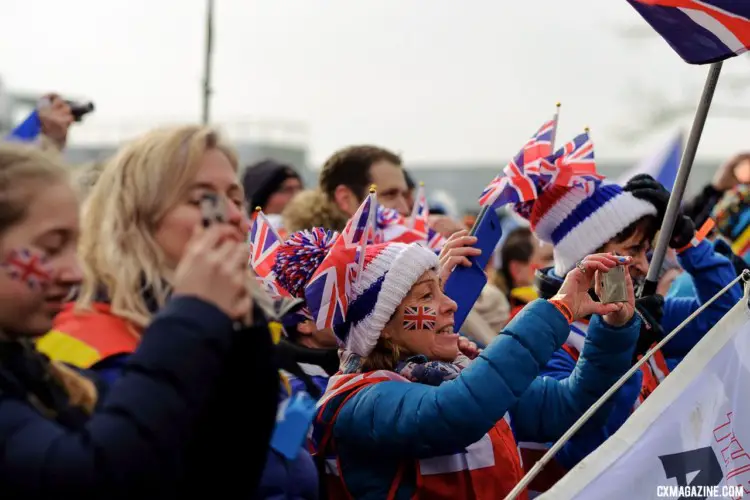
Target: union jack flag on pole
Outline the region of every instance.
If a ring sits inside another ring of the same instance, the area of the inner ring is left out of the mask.
[[[251,229],[249,239],[251,259],[251,265],[256,274],[264,277],[271,273],[277,250],[282,241],[280,235],[275,231],[263,212],[259,210],[256,210],[257,215]]]
[[[721,61],[741,54],[750,49],[750,1],[744,0],[627,0],[637,11],[668,43],[688,64],[706,64]]]
[[[539,174],[546,182],[568,187],[579,186],[588,191],[604,179],[604,176],[597,173],[596,168],[593,143],[588,130],[566,144],[552,155],[539,161]]]
[[[337,238],[331,249],[311,278],[305,289],[305,301],[319,329],[330,328],[344,321],[348,307],[351,286],[361,273],[361,260],[358,254],[361,250],[363,256],[368,237],[373,235],[374,212],[377,204],[375,194],[371,192],[347,224],[344,230]]]
[[[274,299],[290,295],[276,284],[276,277],[272,270],[280,246],[283,240],[270,223],[263,212],[258,209],[249,236],[250,259],[249,263],[255,274],[257,280],[263,289]]]
[[[430,213],[425,191],[424,184],[420,182],[411,216],[409,217],[408,224],[409,228],[421,237],[430,249],[438,251],[442,248],[446,240],[436,231],[429,226],[429,217]]]
[[[537,161],[551,154],[553,150],[553,143],[556,132],[559,110],[560,106],[552,119],[544,123],[519,152],[503,170],[503,173],[494,178],[485,189],[479,199],[480,207],[489,206],[493,208],[497,208],[508,203],[519,203],[532,200],[538,197],[535,184],[526,171],[527,165],[535,165]]]

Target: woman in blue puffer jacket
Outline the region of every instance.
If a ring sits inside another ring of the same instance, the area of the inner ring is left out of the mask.
[[[390,243],[368,246],[362,260],[345,245],[335,245],[306,289],[307,304],[322,327],[328,317],[350,356],[342,374],[332,378],[319,406],[313,433],[317,454],[325,463],[330,498],[393,499],[409,498],[502,499],[522,477],[523,471],[517,449],[516,440],[551,440],[558,437],[628,369],[639,329],[630,280],[628,302],[608,305],[593,302],[587,293],[596,275],[630,260],[603,254],[589,256],[567,276],[562,292],[549,301],[538,300],[527,306],[483,352],[453,332],[456,303],[443,293],[441,283],[458,263],[466,263],[476,239],[461,232],[450,238],[439,258],[421,245]],[[537,377],[539,370],[567,338],[571,321],[589,314],[595,314],[579,364],[569,378],[561,381]],[[347,295],[328,295],[335,283]],[[607,407],[595,415],[602,422],[607,418]]]

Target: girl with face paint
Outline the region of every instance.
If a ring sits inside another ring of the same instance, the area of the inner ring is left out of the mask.
[[[0,145],[0,450],[0,480],[3,498],[166,498],[202,487],[203,479],[215,485],[218,478],[210,476],[210,463],[218,461],[214,455],[203,455],[202,462],[188,450],[198,445],[194,436],[207,433],[203,426],[224,384],[225,366],[232,355],[238,335],[233,321],[248,315],[252,306],[245,284],[236,281],[236,275],[245,269],[248,257],[246,246],[227,238],[221,227],[198,228],[186,244],[185,254],[175,268],[173,295],[168,305],[145,327],[145,340],[131,357],[118,384],[109,390],[95,375],[49,359],[36,350],[35,339],[47,332],[71,290],[81,279],[76,252],[79,229],[77,199],[63,166],[43,152],[18,145]],[[276,406],[267,407],[268,431],[263,438],[263,427],[256,430],[261,456],[265,455]],[[260,349],[271,342],[267,330],[265,335],[254,335]],[[207,472],[201,476],[189,473],[190,466]],[[248,377],[260,368],[247,365]],[[269,375],[275,378],[275,371],[269,366]],[[256,400],[255,410],[264,412]]]
[[[319,328],[332,326],[345,356],[342,372],[331,378],[326,392],[320,400],[312,434],[317,452],[328,464],[326,479],[331,498],[396,498],[489,499],[503,498],[524,475],[515,439],[555,440],[629,368],[641,320],[634,314],[632,281],[627,302],[612,304],[596,303],[588,293],[598,275],[620,265],[629,265],[629,259],[603,254],[589,255],[568,275],[559,294],[551,300],[532,301],[481,353],[454,330],[455,301],[444,293],[443,284],[457,265],[468,265],[470,256],[477,255],[476,238],[460,232],[448,239],[439,257],[422,245],[399,243],[364,244],[357,239],[368,234],[361,223],[372,208],[372,200],[365,201],[305,287],[306,303]],[[569,379],[562,381],[536,377],[541,366],[567,338],[571,321],[594,314],[584,358]],[[595,418],[605,419],[606,410]]]

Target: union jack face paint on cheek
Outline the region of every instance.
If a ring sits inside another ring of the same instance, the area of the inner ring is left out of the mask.
[[[404,312],[404,320],[403,318],[404,329],[408,331],[425,330],[434,330],[436,325],[436,320],[437,314],[435,309],[429,306],[418,306],[414,307],[406,306]]]
[[[44,253],[24,248],[12,249],[4,258],[0,266],[12,280],[23,282],[32,290],[39,290],[51,281],[52,273],[50,268],[47,263],[48,259]]]

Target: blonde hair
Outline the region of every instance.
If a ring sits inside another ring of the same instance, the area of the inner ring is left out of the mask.
[[[163,251],[154,239],[154,234],[163,217],[185,198],[198,171],[202,157],[208,150],[217,149],[224,153],[237,172],[238,162],[235,153],[214,130],[199,126],[184,126],[175,128],[158,129],[148,133],[120,149],[104,168],[85,202],[82,218],[82,235],[79,250],[84,276],[84,280],[76,306],[78,310],[91,310],[99,292],[106,292],[114,314],[128,320],[138,327],[146,327],[152,316],[143,296],[144,287],[149,290],[159,307],[163,306],[170,291],[163,279],[167,266]]]
[[[0,143],[0,234],[21,221],[26,217],[29,201],[34,193],[34,183],[46,185],[57,182],[67,182],[68,178],[67,170],[59,159],[42,151],[36,147],[24,144],[6,143]]]
[[[343,231],[349,218],[333,204],[322,191],[315,189],[300,192],[287,204],[282,213],[284,228],[290,233],[305,229],[310,229],[314,227],[321,227],[332,230]]]
[[[68,171],[57,155],[51,155],[35,146],[27,144],[0,143],[0,234],[24,220],[27,214],[30,200],[36,192],[35,187],[40,186],[47,187],[55,183],[68,183]],[[64,365],[55,361],[48,362],[43,358],[42,365],[44,369],[42,379],[44,384],[57,383],[62,387],[68,396],[68,403],[72,406],[79,406],[90,415],[93,411],[98,397],[96,387],[91,381]],[[42,413],[50,418],[56,418],[59,409],[42,401],[32,390],[27,393],[27,400]],[[22,345],[30,350],[35,351],[33,341],[21,338]]]
[[[85,200],[98,180],[106,164],[104,161],[96,161],[78,167],[74,175],[74,184],[81,199]]]

